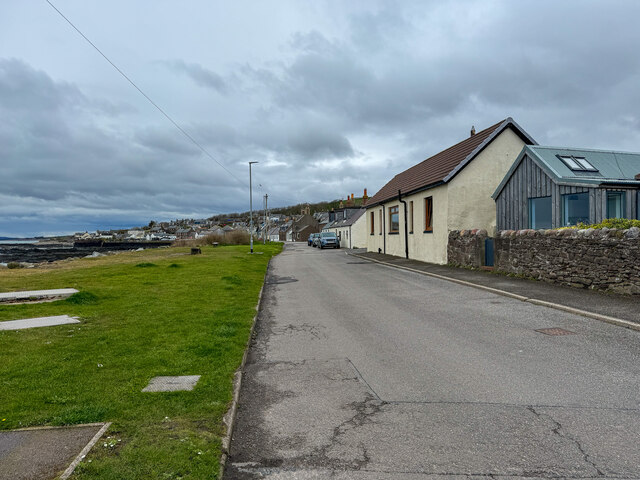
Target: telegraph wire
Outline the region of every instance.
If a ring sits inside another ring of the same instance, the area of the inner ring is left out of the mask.
[[[207,156],[221,167],[236,180],[244,186],[249,186],[236,176],[219,161],[214,157],[198,142],[175,121],[158,105],[139,87],[116,65],[83,33],[49,0],[45,0],[69,25],[93,47],[98,53],[144,97],[169,121],[185,136]]]
[[[112,61],[68,18],[49,0],[44,0],[88,43],[129,83],[153,106],[189,140],[195,145],[208,157],[216,163],[238,182],[247,188],[249,186],[241,180],[211,154],[185,130],[167,113],[156,103]],[[285,199],[277,194],[270,194],[281,201]],[[284,202],[292,204],[283,207],[291,206],[305,202],[298,202]],[[215,211],[212,213],[221,213]]]

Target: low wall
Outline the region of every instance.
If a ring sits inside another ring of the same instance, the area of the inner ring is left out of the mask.
[[[500,231],[495,238],[495,270],[503,272],[523,275],[550,282],[581,288],[590,288],[628,294],[640,295],[640,228],[634,227],[627,230],[608,229],[562,230],[538,230]],[[467,266],[478,266],[477,258],[483,259],[484,241],[480,242],[479,231],[475,235],[465,232],[451,232],[449,239],[449,250],[461,249],[463,253],[452,253],[450,258],[456,259],[450,263]]]
[[[461,231],[453,231],[449,232],[447,251],[447,263],[457,266],[467,266],[479,268],[484,265],[485,251],[485,241],[487,234],[487,230],[463,230]]]

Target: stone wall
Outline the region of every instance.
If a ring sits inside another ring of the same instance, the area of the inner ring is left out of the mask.
[[[628,294],[640,295],[640,228],[634,227],[627,230],[607,229],[585,229],[500,231],[495,238],[495,260],[494,267],[496,271],[523,275],[545,281],[581,288],[588,288]],[[478,259],[482,260],[484,256],[484,241],[480,241],[481,234],[464,232],[451,232],[449,239],[450,263],[466,266],[479,266]]]
[[[447,263],[457,266],[469,266],[478,268],[484,265],[485,249],[485,240],[487,237],[487,231],[483,229],[479,230],[469,230],[453,231],[449,232],[447,251]]]

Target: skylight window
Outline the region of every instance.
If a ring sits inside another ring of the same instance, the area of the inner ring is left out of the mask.
[[[568,156],[564,155],[558,155],[558,158],[573,171],[580,171],[599,172],[591,163],[587,161],[585,157]]]

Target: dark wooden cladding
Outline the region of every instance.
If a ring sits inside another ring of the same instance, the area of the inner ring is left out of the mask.
[[[529,228],[529,198],[552,197],[552,228],[562,227],[562,196],[568,194],[589,193],[589,215],[591,223],[599,223],[606,218],[607,210],[607,191],[625,191],[625,218],[638,218],[638,189],[604,188],[596,188],[568,185],[557,185],[530,157],[526,155],[509,180],[496,200],[497,230],[519,230]]]

